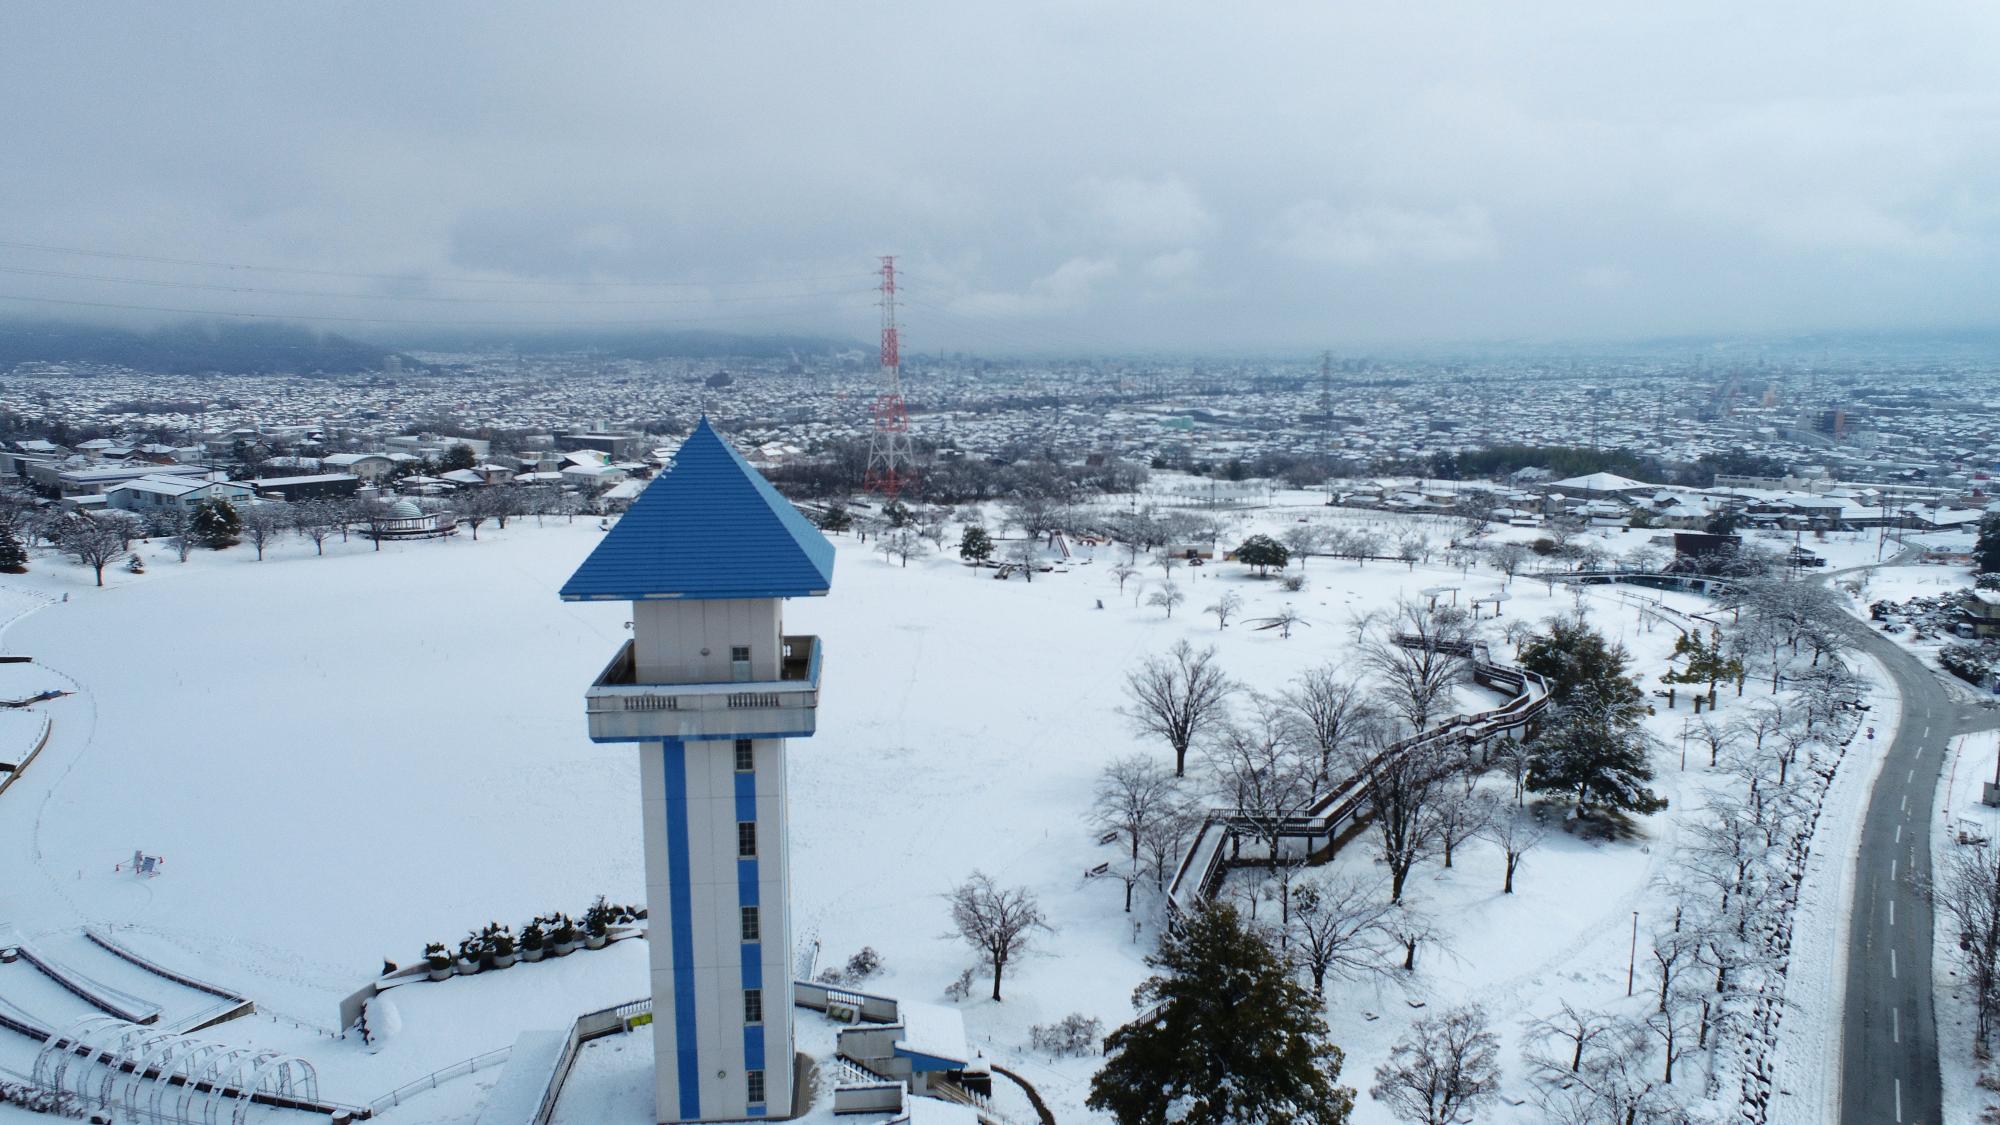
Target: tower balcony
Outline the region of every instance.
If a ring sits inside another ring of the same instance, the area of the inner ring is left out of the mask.
[[[589,736],[595,742],[809,737],[815,731],[822,648],[815,636],[783,636],[779,680],[709,683],[640,683],[635,681],[634,642],[627,640],[585,694]]]

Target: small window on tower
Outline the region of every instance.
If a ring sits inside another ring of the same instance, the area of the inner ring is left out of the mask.
[[[753,857],[757,856],[756,839],[756,822],[739,822],[738,829],[739,857]]]
[[[741,910],[741,940],[745,942],[756,942],[761,940],[761,926],[758,906],[743,906]]]
[[[746,1074],[747,1100],[750,1104],[755,1105],[764,1103],[766,1099],[764,1070],[748,1070]]]
[[[752,739],[738,739],[734,741],[735,764],[736,771],[746,773],[754,771],[754,753]]]
[[[745,989],[744,994],[744,1016],[746,1024],[761,1024],[763,1020],[763,1014],[761,989]]]
[[[751,679],[750,658],[750,646],[731,646],[731,661],[732,679],[737,682],[747,682]]]

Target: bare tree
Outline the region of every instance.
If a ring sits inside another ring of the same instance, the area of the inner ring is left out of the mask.
[[[1996,1012],[2000,1012],[2000,857],[2000,853],[1981,844],[1952,851],[1946,859],[1941,875],[1930,889],[1930,897],[1957,933],[1965,980],[1972,989],[1976,1015],[1975,1046],[1984,1052],[1991,1038]]]
[[[1203,813],[1184,797],[1177,797],[1148,822],[1140,836],[1141,862],[1144,872],[1153,878],[1156,890],[1165,890],[1169,875],[1175,870],[1192,838],[1203,821]]]
[[[1294,628],[1303,625],[1309,624],[1293,605],[1287,603],[1274,614],[1268,617],[1256,619],[1255,624],[1259,630],[1278,630],[1282,639],[1289,639]]]
[[[879,538],[876,549],[885,555],[885,560],[899,560],[902,567],[906,568],[911,557],[926,554],[929,548],[925,539],[910,527],[904,527],[889,531]]]
[[[101,517],[71,512],[54,523],[48,537],[54,545],[81,565],[88,566],[94,570],[97,586],[103,587],[103,569],[128,549],[132,528],[128,520],[108,515]]]
[[[1505,577],[1503,588],[1509,585],[1515,576],[1526,563],[1531,553],[1525,545],[1517,542],[1503,542],[1492,547],[1490,557],[1494,566],[1502,572]]]
[[[1488,804],[1467,790],[1455,785],[1443,785],[1436,799],[1436,835],[1444,868],[1452,868],[1455,849],[1467,840],[1483,835],[1488,816]]]
[[[1038,542],[1034,537],[1008,541],[1006,552],[1008,559],[1021,570],[1025,579],[1031,584],[1040,559],[1040,552]]]
[[[1458,607],[1428,605],[1400,597],[1392,610],[1361,646],[1361,661],[1387,686],[1391,706],[1419,733],[1448,702],[1451,691],[1469,675],[1475,635],[1469,617]]]
[[[1152,562],[1162,570],[1163,579],[1166,583],[1171,584],[1174,570],[1182,566],[1183,560],[1169,550],[1162,550],[1156,553]]]
[[[1157,761],[1145,755],[1136,754],[1119,758],[1108,764],[1100,775],[1092,807],[1092,821],[1102,830],[1119,834],[1128,844],[1132,878],[1126,880],[1125,911],[1131,911],[1133,882],[1143,873],[1141,859],[1142,843],[1157,818],[1172,815],[1180,801],[1179,779]]]
[[[1229,804],[1233,825],[1259,842],[1280,883],[1281,922],[1289,920],[1291,881],[1304,856],[1288,857],[1284,854],[1285,832],[1289,821],[1312,805],[1314,794],[1312,761],[1289,739],[1285,713],[1275,700],[1253,695],[1250,713],[1219,723],[1205,748],[1218,796]]]
[[[1377,1067],[1371,1097],[1386,1104],[1397,1118],[1420,1125],[1463,1125],[1474,1120],[1481,1106],[1497,1097],[1499,1085],[1499,1038],[1490,1030],[1485,1009],[1475,1004],[1416,1019],[1407,1036],[1392,1047],[1388,1061]]]
[[[1690,728],[1690,734],[1695,740],[1708,749],[1710,759],[1709,764],[1712,768],[1717,766],[1724,752],[1732,749],[1737,737],[1736,731],[1728,724],[1717,723],[1711,715],[1704,717]]]
[[[1514,880],[1520,866],[1529,852],[1540,846],[1546,837],[1546,831],[1541,825],[1518,810],[1502,807],[1499,801],[1490,802],[1481,834],[1501,850],[1504,862],[1503,894],[1514,894]]]
[[[304,537],[314,544],[317,554],[322,555],[325,542],[342,528],[344,519],[337,505],[326,500],[310,500],[291,505],[292,526]]]
[[[529,513],[528,498],[523,495],[521,488],[510,485],[504,485],[486,488],[491,497],[489,511],[500,529],[505,530],[510,519]]]
[[[241,509],[241,528],[243,536],[253,544],[258,561],[262,561],[267,545],[284,534],[292,524],[285,505],[267,502],[243,505]]]
[[[1214,615],[1218,622],[1218,630],[1226,628],[1229,618],[1237,613],[1242,605],[1242,598],[1233,591],[1225,591],[1218,598],[1216,602],[1206,607],[1204,612]]]
[[[1333,771],[1336,761],[1346,757],[1366,732],[1377,729],[1383,719],[1356,681],[1341,678],[1333,664],[1320,664],[1298,675],[1282,696],[1291,723],[1293,740],[1309,748],[1316,755],[1315,783],[1323,786]]]
[[[1617,1025],[1611,1016],[1598,1012],[1576,1008],[1564,999],[1557,1014],[1531,1021],[1527,1026],[1526,1033],[1530,1045],[1524,1053],[1532,1065],[1541,1070],[1557,1074],[1577,1074],[1582,1070],[1586,1054],[1595,1043],[1614,1034]],[[1545,1053],[1540,1044],[1560,1039],[1566,1046],[1570,1055],[1566,1061]]]
[[[1389,871],[1391,900],[1400,903],[1408,876],[1416,864],[1436,848],[1438,831],[1436,806],[1455,764],[1437,747],[1421,744],[1383,752],[1369,770],[1363,801],[1376,832],[1377,856]]]
[[[955,935],[986,955],[992,968],[992,999],[1000,1002],[1003,974],[1008,963],[1027,952],[1035,932],[1054,932],[1047,923],[1032,892],[1025,888],[1001,889],[985,873],[975,870],[967,880],[952,891],[949,898]]]
[[[192,533],[192,514],[186,509],[176,505],[162,508],[148,516],[149,533],[164,539],[175,549],[179,562],[185,563],[197,545],[196,537]]]
[[[1407,973],[1415,973],[1418,949],[1425,943],[1442,941],[1443,934],[1427,915],[1415,909],[1412,904],[1403,903],[1387,917],[1386,922],[1388,933],[1403,950],[1402,970]]]
[[[1280,539],[1292,558],[1297,559],[1303,572],[1307,556],[1323,548],[1326,537],[1326,530],[1316,523],[1295,523],[1283,532]]]
[[[1123,713],[1141,732],[1165,738],[1176,757],[1175,776],[1184,776],[1188,751],[1193,742],[1225,715],[1234,686],[1215,663],[1216,651],[1212,646],[1198,651],[1182,639],[1163,657],[1150,657],[1141,667],[1127,675],[1127,692],[1130,705]]]
[[[374,542],[374,549],[379,552],[388,527],[396,518],[392,503],[373,497],[354,500],[348,510],[348,517],[343,526],[349,523],[359,525]]]
[[[1128,581],[1140,573],[1135,566],[1122,562],[1113,566],[1110,570],[1111,575],[1117,580],[1119,591],[1121,595]]]
[[[1166,617],[1171,618],[1174,607],[1186,601],[1186,594],[1172,583],[1166,583],[1153,591],[1147,598],[1147,604],[1164,608]]]
[[[1287,924],[1288,948],[1294,961],[1312,977],[1315,996],[1323,995],[1327,975],[1350,979],[1384,971],[1387,967],[1388,921],[1397,908],[1387,898],[1380,882],[1328,876],[1303,882],[1293,890],[1291,916]]]

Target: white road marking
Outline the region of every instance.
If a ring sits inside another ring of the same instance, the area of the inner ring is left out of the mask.
[[[1892,859],[1890,878],[1892,882],[1896,880],[1898,867],[1898,860]]]
[[[1906,783],[1910,783],[1913,782],[1914,774],[1914,770],[1912,767],[1906,774]]]
[[[1902,825],[1897,825],[1895,831],[1895,843],[1900,844],[1900,840],[1902,832]]]
[[[1900,1032],[1899,1009],[1892,1007],[1892,1041],[1900,1044]]]
[[[1907,814],[1908,808],[1908,803],[1907,792],[1902,798],[1899,809]]]
[[[1895,908],[1893,899],[1887,900],[1888,912],[1888,924],[1892,926],[1895,924]]]
[[[1930,726],[1927,725],[1923,732],[1923,737],[1929,737],[1931,730]]]
[[[1897,960],[1895,951],[1892,947],[1889,951],[1889,958],[1892,979],[1898,977]]]
[[[1903,1118],[1900,1090],[1900,1077],[1895,1080],[1894,1093],[1895,1091],[1895,1103],[1896,1121],[1901,1122]]]

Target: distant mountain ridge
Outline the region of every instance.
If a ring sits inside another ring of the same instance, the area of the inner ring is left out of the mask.
[[[57,321],[0,321],[0,372],[22,364],[104,364],[172,374],[340,374],[382,370],[392,351],[383,347],[286,323],[220,324],[186,323],[139,330]]]

